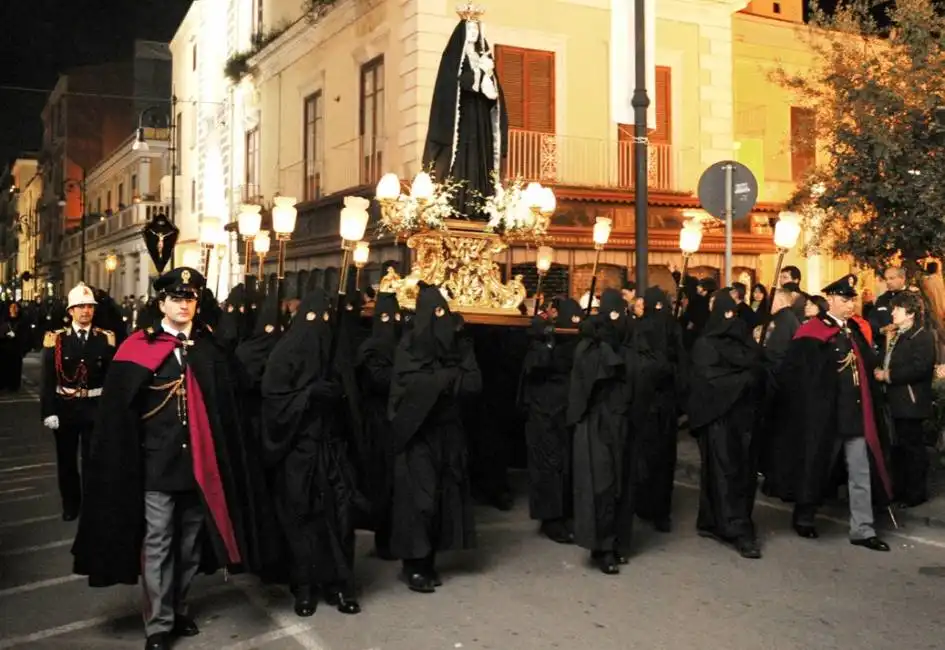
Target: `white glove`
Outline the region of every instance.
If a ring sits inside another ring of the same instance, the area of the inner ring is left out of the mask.
[[[44,419],[43,423],[45,427],[49,428],[51,430],[57,430],[59,427],[59,418],[55,414]]]

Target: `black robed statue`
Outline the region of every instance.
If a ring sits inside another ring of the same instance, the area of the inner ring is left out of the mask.
[[[499,173],[508,150],[508,118],[504,99],[495,69],[495,55],[483,34],[482,25],[477,15],[463,12],[463,19],[456,26],[442,55],[433,94],[428,131],[423,158],[424,168],[430,170],[437,181],[442,183],[449,178],[462,183],[455,196],[454,204],[459,212],[471,218],[469,202],[477,195],[490,196],[494,194],[494,174]]]

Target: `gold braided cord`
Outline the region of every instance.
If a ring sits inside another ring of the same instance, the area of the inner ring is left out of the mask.
[[[180,394],[184,379],[183,375],[180,378],[159,386],[149,386],[149,389],[155,391],[167,391],[167,395],[157,407],[146,413],[142,416],[142,420],[147,420],[159,413],[170,401],[174,397]]]

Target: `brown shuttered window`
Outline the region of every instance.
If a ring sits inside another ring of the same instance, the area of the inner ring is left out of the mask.
[[[791,135],[791,154],[792,180],[799,181],[816,163],[816,116],[813,109],[800,107],[791,107],[790,119]]]
[[[555,133],[555,56],[553,52],[505,46],[496,46],[496,65],[500,83],[502,87],[509,119],[509,128],[542,133]]]
[[[672,144],[672,71],[670,67],[656,66],[656,86],[655,91],[651,91],[651,100],[656,99],[656,125],[649,133],[649,140],[654,143],[665,144]],[[618,129],[618,141],[625,141],[632,140],[634,129],[633,125],[619,124]]]

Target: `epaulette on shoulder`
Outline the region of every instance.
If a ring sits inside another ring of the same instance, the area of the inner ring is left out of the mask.
[[[105,336],[108,344],[111,347],[115,347],[116,343],[116,339],[115,335],[113,331],[100,328],[93,328],[93,331],[98,334],[101,334]]]
[[[51,331],[46,332],[44,336],[43,343],[43,348],[55,348],[57,340],[60,334],[66,331],[64,328],[59,330]]]

